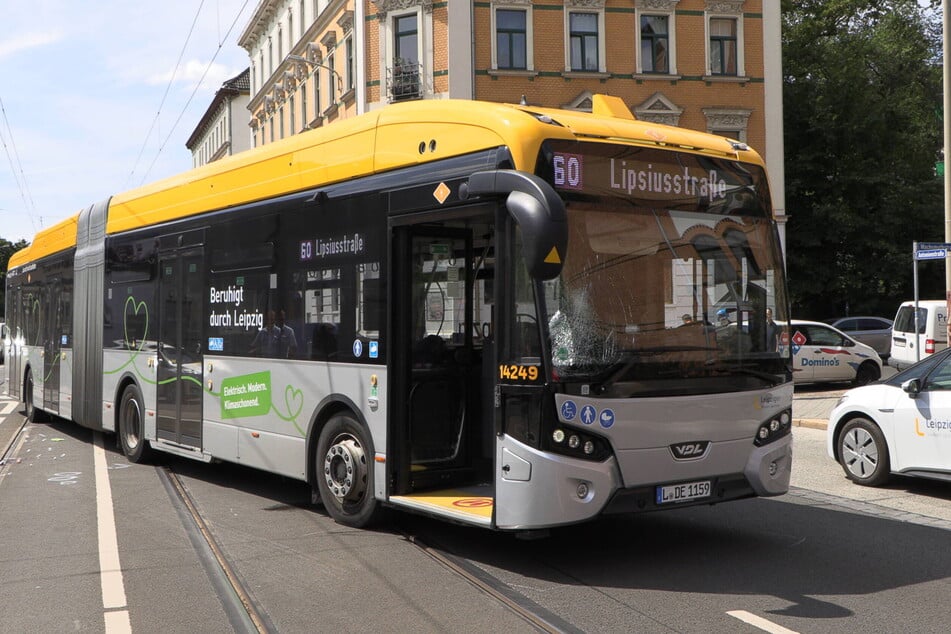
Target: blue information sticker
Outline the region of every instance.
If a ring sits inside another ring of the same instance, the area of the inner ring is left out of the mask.
[[[591,405],[585,405],[580,412],[580,417],[582,422],[586,425],[592,425],[595,421],[597,417],[597,410]]]
[[[379,355],[379,341],[369,341],[369,347],[368,354],[369,358],[376,359]]]
[[[217,337],[209,337],[208,342],[208,350],[216,352],[222,352],[224,348],[224,342],[223,338]]]
[[[567,421],[573,420],[577,414],[577,407],[574,401],[570,400],[567,400],[561,404],[561,414],[563,419]]]
[[[602,427],[606,429],[612,427],[615,421],[615,415],[612,409],[603,409],[599,417],[599,422]]]

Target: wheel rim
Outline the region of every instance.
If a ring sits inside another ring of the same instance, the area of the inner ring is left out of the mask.
[[[871,476],[879,464],[879,449],[872,435],[865,428],[854,428],[843,437],[842,448],[843,463],[850,474],[859,479],[865,479]]]
[[[342,435],[337,437],[327,451],[324,459],[323,472],[325,482],[330,493],[341,503],[360,501],[366,489],[367,475],[366,458],[362,447],[357,439],[349,435]]]
[[[135,450],[140,442],[140,428],[141,414],[137,400],[133,398],[129,398],[125,403],[122,414],[123,424],[122,432],[127,447],[131,450]]]

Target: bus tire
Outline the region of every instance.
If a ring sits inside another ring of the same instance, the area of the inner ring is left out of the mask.
[[[381,507],[374,496],[373,463],[373,451],[367,430],[349,414],[337,414],[327,421],[320,433],[317,444],[315,465],[317,485],[321,501],[332,518],[339,524],[359,528],[366,527],[377,521],[381,513]]]
[[[134,384],[130,384],[123,392],[120,401],[118,416],[118,428],[119,442],[124,454],[131,463],[139,463],[147,461],[151,455],[151,448],[144,436],[144,407],[142,395],[138,387]]]
[[[34,402],[34,383],[32,369],[28,369],[26,375],[24,382],[24,392],[23,390],[25,408],[24,409],[26,419],[32,423],[42,422],[48,419],[43,411],[35,407]]]
[[[869,419],[858,417],[847,422],[838,437],[837,446],[839,460],[848,478],[857,484],[865,486],[877,486],[886,482],[890,476],[890,464],[888,448],[882,433],[876,424]]]

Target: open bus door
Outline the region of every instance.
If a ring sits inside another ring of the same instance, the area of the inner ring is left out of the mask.
[[[426,223],[394,227],[393,265],[393,353],[388,357],[393,378],[388,448],[392,503],[482,525],[492,524],[493,410],[484,403],[492,398],[491,374],[487,382],[485,364],[493,364],[492,317],[494,214],[483,207],[471,215],[435,223],[429,215]]]

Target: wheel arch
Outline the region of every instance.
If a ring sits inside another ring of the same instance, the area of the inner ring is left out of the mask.
[[[306,480],[309,485],[316,486],[316,479],[314,463],[318,440],[322,430],[329,420],[336,415],[343,413],[351,415],[364,429],[374,453],[375,447],[368,422],[356,403],[346,396],[341,394],[332,394],[325,397],[315,408],[314,413],[308,426],[306,440]],[[370,456],[371,461],[374,456]]]
[[[833,451],[836,462],[841,462],[840,447],[841,434],[844,427],[851,421],[858,418],[865,419],[875,426],[879,431],[884,439],[890,456],[895,456],[895,452],[890,435],[886,433],[881,424],[876,418],[863,411],[851,411],[840,417],[836,423],[833,432]]]
[[[113,412],[112,421],[112,431],[116,433],[116,442],[120,443],[118,434],[119,428],[120,404],[122,396],[127,388],[131,385],[135,385],[139,392],[144,396],[143,390],[133,372],[126,372],[121,375],[116,384],[115,392],[112,398],[112,408]]]

